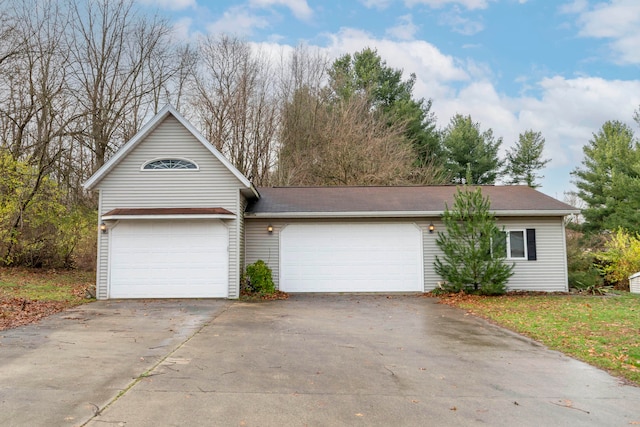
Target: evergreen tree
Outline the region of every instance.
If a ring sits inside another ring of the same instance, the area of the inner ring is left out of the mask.
[[[457,114],[451,120],[443,135],[443,145],[447,168],[453,177],[453,182],[460,184],[494,184],[499,175],[503,163],[498,157],[498,151],[502,142],[501,138],[495,139],[491,128],[481,133],[479,123],[472,121],[471,116],[464,116]],[[466,176],[469,168],[472,181],[468,183]]]
[[[440,136],[436,128],[436,118],[431,111],[432,100],[413,99],[413,90],[416,78],[415,74],[411,74],[408,79],[403,80],[403,70],[390,68],[374,49],[367,48],[353,54],[346,54],[334,61],[328,73],[330,78],[329,83],[333,96],[339,99],[346,100],[356,95],[367,97],[372,110],[376,112],[381,120],[386,120],[390,126],[405,125],[405,135],[411,144],[414,150],[416,166],[422,166],[434,160],[441,160]]]
[[[439,233],[436,242],[442,253],[442,259],[437,255],[434,264],[435,270],[447,283],[445,290],[456,292],[465,291],[491,295],[506,293],[506,283],[513,273],[514,265],[505,264],[506,252],[506,243],[505,234],[497,227],[495,217],[490,212],[490,202],[488,197],[483,197],[480,186],[473,190],[466,186],[462,189],[459,188],[455,196],[453,208],[446,207],[443,217],[445,232]]]
[[[519,135],[519,139],[516,145],[507,151],[506,158],[505,174],[510,176],[509,184],[519,184],[524,183],[530,187],[537,188],[541,185],[535,181],[544,177],[537,174],[551,159],[542,159],[545,141],[541,133],[528,130]]]
[[[640,147],[630,127],[618,121],[607,121],[583,149],[585,155],[581,166],[577,167],[571,174],[576,177],[575,183],[578,190],[577,195],[588,205],[582,212],[585,219],[584,229],[588,232],[596,232],[606,230],[613,230],[620,227],[628,231],[640,232]]]

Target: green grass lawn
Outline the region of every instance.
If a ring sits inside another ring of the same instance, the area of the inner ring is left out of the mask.
[[[72,270],[49,270],[14,268],[0,268],[0,296],[22,298],[31,300],[54,301],[85,302],[85,291],[87,287],[93,285],[95,278],[95,273],[91,272]]]
[[[95,273],[73,270],[52,270],[13,268],[0,268],[0,330],[30,323],[46,316],[77,305],[87,302],[86,290],[95,283]]]
[[[532,338],[551,348],[572,356],[640,385],[640,295],[622,293],[617,295],[597,296],[552,295],[520,295],[496,297],[485,297],[469,296],[462,298],[443,298],[443,302],[468,310],[472,313],[488,319],[502,326]]]

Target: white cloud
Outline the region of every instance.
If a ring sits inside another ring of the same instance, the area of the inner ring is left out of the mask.
[[[173,23],[173,29],[175,37],[181,40],[186,41],[190,40],[191,36],[191,31],[192,19],[188,17],[183,17]]]
[[[574,1],[561,5],[559,8],[560,13],[573,14],[580,13],[588,9],[588,0],[572,0]]]
[[[271,9],[276,6],[282,6],[289,9],[296,18],[303,20],[310,20],[313,16],[313,11],[308,5],[306,0],[250,0],[246,3],[228,8],[218,20],[207,25],[207,30],[211,33],[226,33],[244,37],[252,35],[256,29],[264,29],[270,27],[274,19],[277,20],[281,19],[277,14],[273,13]],[[272,38],[277,39],[278,35],[273,35]],[[155,1],[166,1],[164,0],[152,0]]]
[[[225,11],[222,17],[207,26],[207,30],[212,34],[223,33],[232,34],[238,36],[246,36],[251,35],[256,28],[259,29],[267,28],[269,26],[269,22],[263,17],[252,13],[248,10],[242,7],[234,7]]]
[[[626,36],[632,33],[637,33],[639,29],[640,19],[640,3],[636,0],[614,0],[608,3],[600,3],[596,5],[590,10],[582,12],[579,20],[582,25],[580,35],[587,37],[608,37],[617,38]]]
[[[405,4],[410,7],[420,4],[421,5],[426,5],[432,8],[441,8],[448,5],[458,5],[470,10],[481,9],[487,9],[489,2],[497,0],[405,0]]]
[[[470,10],[481,9],[486,9],[489,3],[497,1],[498,0],[404,0],[405,5],[408,7],[413,7],[417,5],[425,5],[432,8],[437,9],[452,5],[458,5]],[[368,8],[374,8],[380,10],[388,8],[394,0],[359,0],[361,4]],[[528,0],[518,0],[522,3],[526,2]]]
[[[461,81],[465,81],[470,78],[466,71],[455,61],[453,57],[442,54],[436,47],[429,43],[421,40],[405,41],[395,41],[388,39],[378,39],[363,31],[352,29],[342,29],[339,33],[329,35],[330,43],[325,49],[330,57],[335,58],[344,54],[356,52],[368,47],[377,49],[378,52],[390,67],[403,69],[407,78],[410,73],[415,73],[417,77],[415,89],[419,96],[437,99],[451,96],[451,89],[450,84]]]
[[[463,17],[457,5],[452,11],[442,14],[439,19],[439,24],[451,27],[453,31],[454,31],[464,35],[473,35],[479,33],[484,29],[484,25],[482,22]]]
[[[364,5],[366,7],[370,9],[373,8],[380,10],[384,10],[385,9],[391,4],[393,0],[360,0],[360,3]]]
[[[543,181],[543,191],[555,197],[572,188],[570,172],[579,165],[583,156],[582,148],[607,120],[620,120],[633,126],[632,116],[635,109],[640,103],[640,81],[607,80],[591,77],[568,79],[558,76],[543,79],[535,84],[542,93],[535,97],[529,96],[511,97],[498,93],[490,82],[474,80],[448,98],[435,98],[434,110],[438,117],[440,126],[445,126],[449,118],[458,113],[471,115],[474,120],[480,122],[483,129],[492,128],[496,137],[503,136],[503,152],[517,141],[518,134],[528,129],[542,132],[546,140],[544,156],[553,160],[542,173],[547,177]]]
[[[566,13],[578,14],[577,23],[580,29],[578,34],[582,37],[605,39],[611,40],[609,44],[615,56],[615,60],[622,63],[640,64],[640,52],[638,48],[640,41],[640,0],[613,0],[603,3],[599,3],[591,7],[583,1],[577,0],[561,9]]]
[[[509,108],[509,104],[504,97],[498,93],[492,83],[487,80],[480,80],[471,82],[462,88],[450,98],[434,100],[434,108],[439,118],[439,126],[444,127],[449,123],[449,119],[457,114],[470,115],[474,121],[479,122],[483,130],[493,128],[495,138],[502,137],[506,138],[512,134],[511,129],[517,129],[517,118],[515,113]],[[509,144],[505,138],[505,146]],[[511,132],[505,134],[505,129]]]
[[[412,40],[420,27],[413,23],[412,16],[409,14],[398,17],[398,23],[397,25],[386,30],[386,34],[394,38],[401,40]]]
[[[309,6],[306,0],[250,0],[250,4],[252,7],[263,8],[269,8],[275,6],[284,6],[290,10],[296,18],[303,20],[308,20],[312,18],[313,14],[313,10]]]
[[[190,8],[195,8],[197,5],[195,0],[139,0],[140,3],[148,6],[152,6],[157,7],[163,9],[175,11]]]
[[[498,91],[493,82],[494,72],[487,64],[443,54],[438,48],[423,40],[399,41],[376,37],[364,31],[352,29],[343,29],[337,33],[327,35],[329,42],[326,47],[318,48],[333,58],[369,47],[376,49],[390,67],[403,69],[406,78],[410,72],[417,75],[414,93],[417,98],[433,98],[433,110],[437,117],[439,127],[445,127],[456,113],[472,116],[473,120],[479,122],[483,130],[492,128],[496,137],[503,137],[502,153],[515,144],[520,133],[530,129],[541,132],[546,140],[545,157],[553,160],[545,170],[542,191],[552,196],[562,198],[563,192],[572,189],[570,172],[580,164],[582,157],[582,148],[607,120],[621,120],[636,128],[632,120],[633,113],[640,103],[640,81],[607,80],[595,77],[585,76],[570,79],[545,72],[549,77],[536,80],[521,79],[522,85],[532,88],[519,96],[508,96]],[[291,50],[290,46],[263,42],[262,47],[276,58]]]

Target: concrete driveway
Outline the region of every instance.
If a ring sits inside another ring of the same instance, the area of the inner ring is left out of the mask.
[[[325,295],[295,295],[290,300],[261,303],[218,301],[97,302],[46,320],[39,325],[0,332],[0,425],[179,426],[211,425],[238,426],[470,425],[593,425],[624,426],[640,424],[640,388],[624,385],[616,378],[460,311],[418,296]]]

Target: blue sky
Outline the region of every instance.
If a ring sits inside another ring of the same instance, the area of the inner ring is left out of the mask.
[[[582,147],[607,119],[627,122],[639,136],[640,130],[631,117],[640,104],[640,0],[356,0],[352,1],[278,0],[225,1],[221,0],[137,0],[144,8],[157,9],[171,20],[179,37],[194,39],[200,34],[225,32],[239,36],[268,51],[286,51],[301,43],[321,49],[332,58],[368,47],[376,48],[389,65],[417,75],[416,96],[432,99],[439,126],[444,128],[455,113],[468,114],[484,128],[492,128],[495,135],[503,137],[503,150],[512,145],[520,133],[528,129],[541,131],[546,139],[546,156],[552,160],[544,171],[542,192],[563,199],[563,192],[573,189],[570,173],[582,160]]]

